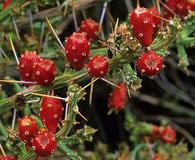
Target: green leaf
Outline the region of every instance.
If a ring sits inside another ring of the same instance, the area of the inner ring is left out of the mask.
[[[78,159],[82,160],[83,159],[72,150],[66,146],[66,145],[63,141],[59,141],[58,144],[58,146],[62,152],[63,151],[70,159],[71,160],[78,160]]]
[[[2,136],[7,137],[8,135],[7,131],[6,131],[4,126],[3,125],[1,119],[0,122],[0,132],[1,134],[0,135],[4,135]]]
[[[75,134],[69,137],[67,137],[63,140],[61,141],[66,145],[77,145],[82,143],[86,141],[91,142],[93,138],[93,136],[97,131],[97,130],[89,126],[85,125],[83,129],[77,130]]]
[[[188,68],[189,64],[188,60],[188,56],[186,52],[185,47],[183,45],[177,44],[177,49],[179,60],[179,65],[178,65],[182,71],[184,71],[187,75],[188,73]]]
[[[106,56],[107,54],[107,50],[108,52],[107,48],[101,48],[97,49],[92,49],[91,52],[93,55],[102,55]]]
[[[32,159],[36,156],[34,152],[34,151],[31,150],[27,152],[17,159],[20,160],[28,160]]]
[[[35,116],[36,115],[31,115],[32,118],[35,119],[36,122],[39,127],[43,127],[43,124],[39,117]]]
[[[177,44],[187,46],[185,45],[190,45],[195,43],[195,37],[185,37],[187,38],[183,38],[177,42]]]
[[[27,151],[24,143],[22,142],[18,144],[18,148],[19,148],[22,155],[23,156],[28,153],[27,152]]]
[[[13,6],[14,6],[15,2],[16,1],[12,1],[8,7],[4,10],[0,12],[0,21],[4,18],[9,15],[11,11]]]

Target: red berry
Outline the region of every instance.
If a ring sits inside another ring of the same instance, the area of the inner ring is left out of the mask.
[[[168,0],[165,5],[167,6],[165,7],[164,8],[164,18],[169,19],[173,18],[174,16],[174,15],[172,12],[174,12],[176,12],[176,7],[179,0]],[[171,11],[172,9],[172,11],[171,13],[170,9]]]
[[[40,60],[35,66],[33,72],[34,70],[34,78],[36,82],[40,85],[45,86],[50,86],[53,81],[55,77],[56,69],[54,62],[50,60],[44,59],[40,59]]]
[[[82,33],[82,32],[85,33],[86,37],[89,41],[93,41],[96,36],[97,32],[98,32],[99,26],[97,22],[91,19],[87,19],[83,21],[82,22],[82,23],[80,27],[79,32]]]
[[[143,8],[137,7],[130,15],[130,23],[135,37],[139,40],[143,47],[147,47],[150,46],[153,40],[152,36],[153,32],[153,17],[149,11],[145,8]]]
[[[153,34],[155,35],[158,31],[160,27],[161,23],[161,19],[157,17],[160,17],[161,16],[159,11],[154,7],[150,9],[150,13],[152,14],[153,18]]]
[[[30,82],[34,82],[35,81],[34,79],[33,72],[33,68],[40,59],[40,58],[35,51],[25,51],[21,56],[19,60],[19,65],[18,67],[20,74],[22,80]]]
[[[164,143],[171,143],[175,142],[176,137],[176,133],[175,132],[172,128],[168,127],[166,129],[165,127],[161,133],[161,138]]]
[[[25,116],[24,118],[18,120],[18,130],[20,139],[26,143],[28,145],[32,144],[31,143],[31,139],[38,133],[38,128],[37,124],[35,120],[29,116]]]
[[[10,156],[3,156],[5,157],[0,157],[0,160],[16,160],[14,157]]]
[[[127,101],[127,93],[126,88],[124,84],[125,83],[119,83],[118,82],[117,87],[115,87],[108,100],[108,104],[109,108],[116,109],[116,110],[120,110],[124,109],[124,107]]]
[[[53,98],[43,97],[40,110],[40,115],[39,113],[40,118],[42,121],[46,126],[50,132],[55,133],[59,122],[61,119],[63,112],[63,107],[61,101],[61,100]]]
[[[178,1],[176,9],[176,12],[179,17],[183,19],[185,17],[188,15],[190,7],[190,2],[189,4],[188,0],[182,0]]]
[[[47,157],[54,153],[57,147],[57,143],[53,134],[54,133],[46,132],[39,132],[36,137],[35,136],[32,140],[32,147],[35,152],[38,156],[45,157]]]
[[[195,5],[194,0],[190,0],[188,1],[189,3],[190,9],[191,11],[195,11]]]
[[[145,75],[148,76],[155,76],[158,72],[162,70],[163,66],[163,57],[162,57],[159,55],[154,51],[150,50],[150,51],[145,52],[147,53],[142,53],[136,61],[136,64],[138,69],[140,73]]]
[[[11,1],[12,0],[5,0],[3,4],[3,10],[5,10],[9,5]]]
[[[109,67],[109,63],[107,58],[105,56],[99,55],[97,55],[91,58],[90,59],[88,64],[87,67],[88,72],[91,77],[102,77],[106,75],[108,71]]]
[[[159,138],[161,134],[161,128],[159,126],[153,125],[152,126],[152,134],[153,138]]]
[[[79,70],[83,68],[85,63],[88,58],[90,50],[90,47],[89,42],[86,37],[84,33],[75,33],[75,32],[67,39],[65,49],[66,56],[71,65],[75,70]]]
[[[174,17],[173,13],[169,10],[171,10],[182,19],[186,16],[188,15],[189,11],[190,10],[194,10],[194,6],[193,2],[191,2],[187,0],[169,0],[166,2],[166,6],[170,9],[166,9],[168,8],[164,7],[164,14],[165,18],[169,19]]]
[[[83,68],[85,64],[85,61],[81,61],[77,62],[76,63],[74,62],[70,63],[71,67],[75,69],[75,70],[79,70]]]

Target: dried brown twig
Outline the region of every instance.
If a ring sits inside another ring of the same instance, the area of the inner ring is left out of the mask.
[[[61,7],[55,7],[45,10],[39,12],[33,15],[32,18],[33,22],[41,21],[45,21],[45,17],[48,16],[48,18],[51,17],[60,16],[58,15],[63,15],[63,7],[59,6]],[[100,1],[98,0],[81,0],[74,2],[74,9],[82,9],[80,10],[88,8],[98,3]],[[23,20],[19,20],[15,23],[17,23],[17,27],[20,28],[25,27],[25,25],[29,23],[29,17],[24,17],[26,18],[21,19]]]

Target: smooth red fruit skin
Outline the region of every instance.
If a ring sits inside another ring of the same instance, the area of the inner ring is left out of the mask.
[[[124,83],[119,83],[118,82],[117,87],[116,86],[110,95],[110,97],[108,99],[108,104],[109,108],[114,108],[112,109],[120,110],[124,109],[124,107],[127,101],[127,91],[125,86]]]
[[[153,33],[155,36],[158,31],[160,27],[161,23],[161,19],[157,17],[160,17],[161,16],[159,11],[154,7],[150,9],[150,13],[152,14],[153,18]]]
[[[21,56],[19,59],[19,62],[18,69],[22,80],[30,82],[34,82],[35,81],[34,79],[33,72],[33,68],[40,59],[40,58],[35,51],[25,51]]]
[[[61,100],[53,98],[43,97],[42,100],[40,111],[40,115],[39,113],[40,118],[42,121],[46,126],[49,131],[53,133],[56,133],[56,129],[58,125],[58,124],[61,119],[63,112],[63,107],[61,101]]]
[[[108,60],[105,56],[99,55],[97,55],[95,56],[91,58],[90,58],[89,62],[87,66],[88,74],[92,77],[104,77],[107,73],[109,69],[109,64]]]
[[[24,118],[18,120],[18,130],[20,139],[26,143],[26,144],[30,146],[31,142],[31,140],[38,132],[38,128],[37,124],[35,120],[29,116],[25,116]]]
[[[152,38],[153,32],[153,17],[149,11],[145,8],[141,7],[142,8],[138,7],[130,14],[130,24],[135,37],[139,40],[143,47],[147,47],[151,45],[153,40],[153,36]]]
[[[98,32],[99,26],[97,22],[91,19],[87,19],[83,21],[82,21],[79,31],[81,33],[85,33],[86,37],[89,41],[93,41],[96,36],[96,35]]]
[[[168,127],[166,129],[165,127],[161,133],[161,138],[164,143],[174,143],[176,138],[176,134],[174,130],[172,128]]]
[[[40,59],[40,60],[34,67],[33,72],[34,78],[37,83],[38,84],[46,87],[47,86],[51,85],[55,77],[56,69],[54,62],[50,60],[44,59]]]
[[[71,36],[67,38],[66,42],[65,49],[66,56],[71,65],[75,70],[79,70],[83,68],[85,63],[88,58],[90,51],[90,47],[89,42],[86,37],[84,33],[78,33],[74,32]]]
[[[163,57],[162,57],[155,52],[156,51],[150,50],[145,53],[142,53],[136,61],[136,65],[140,73],[147,76],[154,76],[159,72],[162,70],[163,66]]]
[[[37,155],[43,157],[47,157],[54,153],[57,147],[57,143],[53,134],[54,133],[46,132],[39,132],[36,137],[35,136],[32,140],[32,148]]]
[[[11,1],[12,0],[5,0],[3,4],[3,10],[5,10],[9,5]]]

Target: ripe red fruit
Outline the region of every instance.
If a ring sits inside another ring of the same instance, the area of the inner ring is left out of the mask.
[[[195,5],[194,0],[189,0],[189,4],[190,8],[191,11],[195,11]]]
[[[142,53],[136,61],[136,64],[138,69],[140,73],[145,75],[148,76],[155,76],[158,72],[162,70],[163,66],[163,57],[162,57],[155,52],[156,51],[150,50],[145,53]]]
[[[34,78],[36,82],[40,85],[45,86],[50,86],[53,81],[55,77],[56,69],[54,62],[50,60],[44,59],[40,59],[40,61],[35,65],[33,70],[34,74]]]
[[[78,62],[74,62],[70,63],[71,67],[78,71],[79,70],[83,68],[85,64],[85,61],[82,61],[82,60]]]
[[[46,132],[39,132],[36,137],[35,136],[32,140],[32,148],[38,156],[45,157],[47,157],[54,153],[57,147],[57,143],[53,134],[54,133]]]
[[[127,91],[125,86],[124,83],[119,83],[118,82],[117,87],[116,86],[110,95],[110,97],[108,99],[108,104],[109,108],[115,109],[116,110],[120,110],[124,109],[125,105],[127,101]]]
[[[153,125],[152,126],[152,134],[153,138],[159,138],[161,134],[161,130],[159,126]]]
[[[168,7],[164,7],[164,18],[168,19],[172,19],[174,16],[174,14],[169,10],[172,10],[175,14],[176,12],[176,10],[177,4],[179,0],[169,0],[164,4]]]
[[[188,0],[169,0],[166,2],[166,6],[173,11],[177,15],[182,19],[188,15],[190,9],[191,10],[192,10],[193,12],[194,8],[195,5],[193,4],[194,3]],[[169,19],[174,17],[173,13],[169,12],[171,11],[169,10],[168,9],[164,7],[164,14],[165,18]]]
[[[188,0],[182,0],[178,1],[178,2],[176,6],[178,6],[176,8],[176,12],[179,17],[183,19],[185,17],[188,15],[190,7],[190,2],[189,4]]]
[[[23,141],[28,145],[32,144],[31,143],[31,139],[38,133],[38,128],[37,124],[35,120],[29,116],[25,116],[24,118],[18,120],[18,130],[20,139]]]
[[[99,55],[97,55],[91,58],[90,59],[88,64],[87,67],[88,72],[91,77],[102,77],[106,75],[108,71],[109,67],[109,63],[107,58],[105,56]]]
[[[35,81],[34,79],[33,72],[33,68],[40,59],[40,58],[35,51],[25,51],[21,56],[19,59],[19,65],[18,67],[20,75],[22,80],[30,82],[34,82]]]
[[[152,125],[152,132],[153,134],[157,134],[160,133],[160,129],[159,126],[155,125]]]
[[[0,160],[16,160],[14,157],[10,156],[3,156],[5,157],[0,157]]]
[[[84,33],[77,33],[75,32],[67,39],[65,49],[66,56],[71,65],[75,70],[79,70],[83,68],[85,63],[88,58],[90,50],[90,47],[89,42],[86,37]]]
[[[98,32],[99,26],[97,22],[91,19],[87,19],[83,21],[82,22],[82,23],[79,30],[80,33],[85,33],[86,37],[89,41],[93,41],[96,36],[97,32]]]
[[[40,111],[40,115],[39,113],[40,118],[50,132],[55,133],[59,122],[61,119],[63,112],[63,107],[61,101],[61,100],[53,98],[43,97],[42,100]]]
[[[161,133],[161,138],[164,143],[171,143],[175,142],[176,137],[176,133],[175,132],[172,128],[168,127],[166,129],[165,127]]]
[[[5,10],[9,5],[11,1],[12,0],[5,0],[3,4],[3,10]]]
[[[160,17],[161,16],[159,11],[154,7],[150,9],[150,13],[152,14],[153,18],[153,34],[155,35],[158,31],[160,27],[161,23],[161,19],[157,17]]]
[[[130,24],[135,37],[139,40],[143,47],[147,47],[150,46],[153,40],[152,33],[153,35],[153,17],[150,12],[146,8],[140,7],[142,8],[138,7],[130,14]]]

